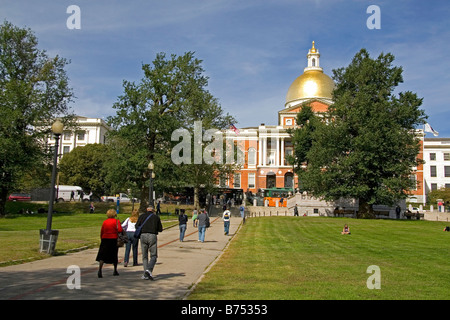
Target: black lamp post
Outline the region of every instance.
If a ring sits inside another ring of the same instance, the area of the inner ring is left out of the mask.
[[[57,160],[59,144],[59,140],[64,128],[62,121],[56,120],[52,126],[52,131],[54,135],[55,141],[55,145],[53,163],[51,182],[50,196],[49,203],[47,221],[47,225],[45,230],[41,229],[40,232],[40,252],[45,252],[53,255],[55,248],[59,230],[51,230],[53,209],[53,205],[55,198],[55,187],[57,167]]]
[[[149,165],[148,163],[149,175],[149,205],[154,205],[153,196],[153,180],[155,176],[154,171],[153,173],[154,167],[153,161],[150,161]]]

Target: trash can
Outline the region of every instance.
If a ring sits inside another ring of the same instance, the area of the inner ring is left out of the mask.
[[[50,232],[47,231],[49,230],[44,229],[40,229],[40,252],[42,253],[46,253],[52,255],[54,254],[57,240],[59,234],[59,230],[50,230]]]

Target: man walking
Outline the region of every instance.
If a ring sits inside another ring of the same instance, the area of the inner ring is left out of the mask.
[[[222,216],[224,223],[224,234],[227,235],[229,234],[230,221],[231,213],[228,209],[223,212],[223,218]]]
[[[205,210],[203,209],[202,209],[199,214],[197,220],[198,218],[198,227],[199,241],[203,243],[205,239],[205,235],[208,222],[209,218]]]
[[[163,232],[161,221],[159,217],[153,213],[154,209],[153,205],[149,205],[146,213],[142,214],[139,218],[135,226],[136,228],[142,225],[142,232],[140,237],[141,241],[142,257],[144,270],[144,274],[142,279],[149,280],[153,280],[153,276],[152,273],[157,260],[157,238],[158,232]],[[148,258],[148,254],[150,251],[150,261]]]

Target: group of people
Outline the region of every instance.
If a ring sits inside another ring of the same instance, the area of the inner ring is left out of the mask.
[[[152,273],[157,260],[157,237],[158,233],[163,231],[162,224],[159,216],[153,213],[154,207],[150,205],[145,213],[139,216],[138,209],[134,210],[129,218],[128,218],[121,224],[117,218],[117,213],[113,208],[107,211],[107,218],[103,223],[101,229],[101,241],[98,253],[96,259],[99,263],[98,277],[102,279],[102,270],[104,263],[113,264],[114,268],[113,276],[119,276],[117,269],[118,261],[118,248],[117,241],[119,233],[126,232],[128,240],[126,244],[125,251],[124,266],[128,266],[130,251],[133,250],[133,266],[138,265],[137,256],[138,258],[138,244],[140,239],[144,272],[142,279],[149,280],[153,280]],[[136,236],[136,232],[139,227],[141,231],[140,236]]]
[[[142,279],[149,280],[153,280],[153,270],[157,260],[157,237],[158,233],[163,231],[161,220],[157,214],[154,214],[154,207],[149,205],[146,213],[139,215],[138,209],[134,209],[130,216],[121,224],[117,218],[117,212],[113,209],[109,209],[106,214],[107,218],[103,223],[101,229],[101,242],[96,259],[99,263],[98,277],[103,278],[102,269],[104,264],[113,264],[114,267],[113,276],[119,276],[117,269],[118,261],[118,249],[117,240],[119,234],[125,233],[128,239],[125,245],[124,267],[128,267],[130,254],[133,253],[133,266],[138,266],[138,247],[140,239],[144,272]],[[203,243],[205,240],[206,230],[210,224],[209,217],[205,209],[193,210],[193,227],[198,229],[198,241]],[[183,210],[178,217],[180,235],[179,236],[180,243],[184,241],[185,234],[187,227],[188,217]],[[222,216],[224,223],[224,234],[228,236],[230,227],[231,212],[226,208]],[[136,236],[137,229],[141,229],[140,236]],[[241,210],[242,215],[245,210]]]

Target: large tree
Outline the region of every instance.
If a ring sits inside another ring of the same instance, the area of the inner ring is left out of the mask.
[[[43,143],[45,137],[50,132],[38,128],[49,128],[56,116],[63,116],[69,113],[68,104],[73,96],[68,84],[68,78],[64,69],[67,64],[66,60],[57,56],[53,58],[48,56],[45,51],[38,49],[38,43],[37,39],[31,30],[17,27],[8,22],[4,22],[0,27],[0,215],[4,214],[5,201],[9,192],[15,188],[23,175],[42,165],[46,154],[46,149]]]
[[[150,161],[154,161],[156,177],[154,183],[155,190],[162,190],[172,187],[190,186],[187,180],[185,167],[175,165],[171,158],[171,149],[177,142],[170,139],[175,130],[189,126],[193,119],[202,120],[208,118],[211,125],[222,123],[222,112],[216,101],[206,89],[208,80],[201,65],[201,60],[195,58],[191,51],[181,56],[172,55],[168,59],[164,53],[159,53],[151,64],[142,64],[144,76],[139,83],[124,81],[123,86],[124,92],[113,106],[117,111],[116,115],[107,119],[113,130],[109,136],[113,151],[113,158],[107,163],[108,169],[108,180],[117,188],[123,188],[125,183],[130,187],[138,189],[140,193],[141,205],[140,210],[143,211],[148,202],[149,174],[147,167]],[[200,117],[206,113],[211,113],[208,117]]]
[[[81,146],[77,147],[67,154],[61,159],[59,164],[60,170],[60,184],[74,185],[82,187],[84,191],[90,193],[91,191],[93,195],[99,197],[105,195],[106,189],[106,178],[105,162],[109,161],[110,150],[107,145],[101,144],[88,144],[85,146]]]
[[[184,129],[187,134],[189,147],[185,150],[172,149],[172,159],[182,157],[184,161],[178,165],[179,173],[179,177],[182,178],[187,186],[193,187],[194,191],[194,205],[198,210],[200,205],[199,199],[200,191],[202,189],[206,192],[211,192],[218,183],[220,177],[230,176],[234,170],[238,167],[237,156],[240,151],[239,146],[235,146],[231,139],[227,139],[224,129],[230,127],[230,124],[235,122],[234,118],[228,114],[224,114],[223,110],[216,99],[208,91],[200,91],[195,94],[185,112],[184,119],[179,129]],[[185,143],[184,138],[180,144]]]
[[[297,171],[305,189],[328,200],[335,200],[341,197],[359,199],[359,217],[374,217],[373,204],[391,205],[397,201],[406,198],[410,190],[415,187],[412,177],[413,169],[422,162],[417,158],[420,148],[419,139],[415,130],[419,124],[423,124],[426,117],[423,110],[419,109],[422,99],[410,91],[394,93],[399,83],[403,82],[401,67],[393,66],[394,56],[390,54],[380,54],[377,59],[372,59],[366,49],[362,49],[355,56],[348,67],[333,71],[336,87],[333,93],[334,104],[330,108],[325,120],[328,125],[318,126],[313,135],[313,141],[306,156],[307,166]]]

